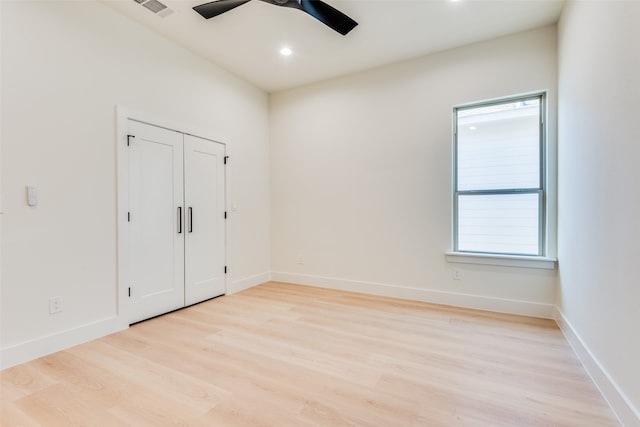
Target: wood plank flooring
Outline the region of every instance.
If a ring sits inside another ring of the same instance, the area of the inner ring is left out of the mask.
[[[226,296],[144,322],[123,331],[1,372],[2,426],[222,426],[226,427],[293,426],[358,426],[395,427],[426,426],[619,426],[617,421],[553,321],[520,317],[302,286],[271,282],[230,296]]]

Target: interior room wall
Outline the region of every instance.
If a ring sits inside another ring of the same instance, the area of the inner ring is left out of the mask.
[[[268,99],[265,93],[97,2],[58,1],[2,1],[2,107],[2,248],[1,331],[2,365],[5,366],[113,331],[117,320],[116,193],[116,105],[198,129],[205,129],[229,147],[231,195],[236,209],[230,214],[229,226],[230,250],[228,287],[231,291],[268,280],[270,267]],[[37,186],[39,206],[27,207],[25,186]],[[63,312],[49,315],[49,297],[63,297]]]
[[[279,280],[413,298],[443,303],[547,317],[552,317],[556,291],[556,272],[552,270],[447,263],[444,252],[451,250],[452,107],[456,105],[535,91],[548,90],[550,117],[548,124],[550,165],[554,163],[557,49],[555,25],[451,50],[417,59],[270,95],[270,119],[272,218],[272,278]],[[461,280],[453,280],[452,267],[461,268]],[[551,211],[555,210],[552,184]]]
[[[559,27],[559,120],[558,136],[559,188],[558,254],[559,262],[559,321],[595,380],[626,426],[640,426],[640,338],[640,289],[636,275],[640,254],[640,195],[637,185],[640,180],[640,170],[637,165],[640,157],[640,130],[636,122],[640,109],[640,54],[636,44],[640,37],[640,2],[615,1],[609,2],[578,2],[567,3]]]

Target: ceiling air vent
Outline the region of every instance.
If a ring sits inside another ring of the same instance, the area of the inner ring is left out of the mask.
[[[170,9],[164,4],[157,0],[134,0],[136,3],[140,4],[149,10],[161,17],[165,17],[174,13],[174,11]]]

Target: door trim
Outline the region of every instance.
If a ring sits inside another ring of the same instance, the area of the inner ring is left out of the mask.
[[[132,120],[198,137],[224,145],[225,156],[231,156],[229,145],[219,140],[213,131],[191,126],[168,119],[133,110],[119,104],[116,108],[116,175],[117,179],[116,198],[116,227],[117,231],[116,244],[117,273],[116,296],[116,308],[119,329],[128,329],[130,316],[128,289],[131,282],[131,273],[129,264],[130,256],[130,249],[128,243],[128,234],[129,166],[129,160],[127,144],[127,137],[128,121]],[[228,267],[230,256],[230,222],[233,215],[228,215],[228,219],[225,225],[225,251],[224,255],[225,263]],[[231,163],[225,167],[225,193],[224,198],[227,209],[231,204],[231,191],[230,187]],[[225,289],[231,281],[231,274],[227,274],[225,281]]]

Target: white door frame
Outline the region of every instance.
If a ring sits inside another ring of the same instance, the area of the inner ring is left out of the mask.
[[[128,240],[128,212],[129,190],[129,160],[127,144],[128,120],[134,120],[155,126],[172,130],[212,141],[223,145],[225,150],[225,156],[230,156],[228,144],[219,141],[211,131],[191,127],[168,119],[156,117],[145,113],[138,112],[122,106],[116,106],[117,122],[116,147],[117,163],[117,218],[117,288],[116,292],[118,325],[120,329],[128,329],[130,316],[128,289],[131,282],[131,275],[129,263],[130,259]],[[227,207],[228,219],[225,225],[225,264],[229,267],[230,251],[230,214],[229,209],[231,197],[230,184],[230,163],[225,167],[225,203]],[[228,290],[229,275],[226,276],[225,286]]]

